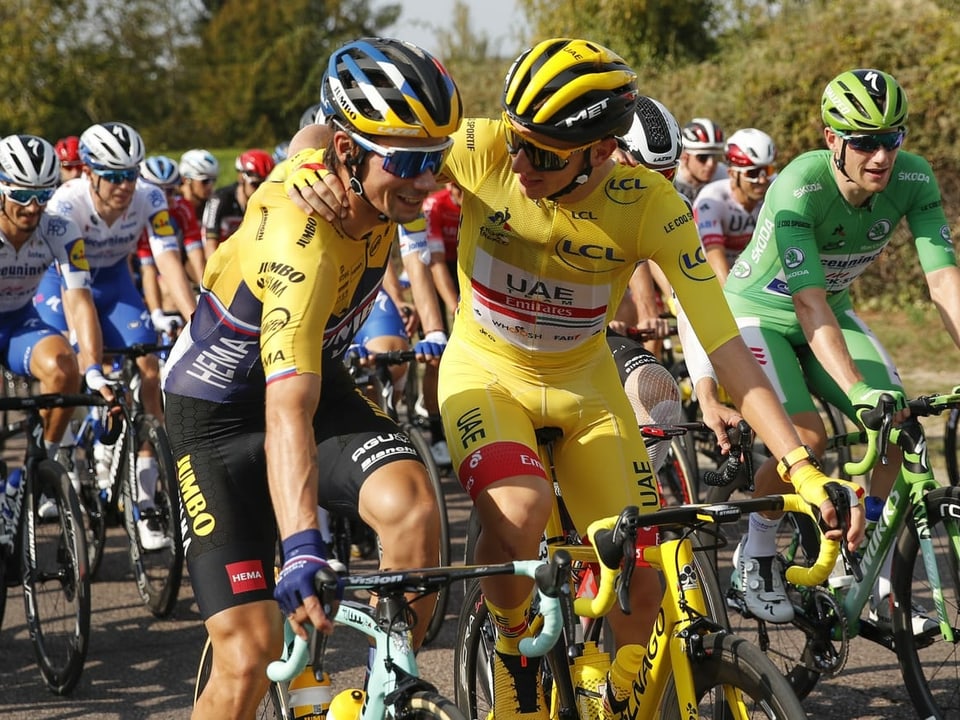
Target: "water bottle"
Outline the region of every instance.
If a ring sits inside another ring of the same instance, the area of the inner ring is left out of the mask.
[[[573,679],[575,687],[575,694],[581,720],[600,720],[604,718],[603,706],[604,700],[602,688],[607,681],[607,674],[610,668],[610,658],[608,654],[597,647],[596,643],[587,641],[584,645],[583,653],[575,659],[573,667]]]
[[[875,496],[870,495],[864,498],[864,502],[866,521],[866,537],[869,538],[881,515],[885,503],[885,499]]]
[[[326,717],[331,704],[332,693],[329,674],[323,672],[320,681],[316,679],[312,667],[308,665],[300,674],[290,682],[288,689],[288,705],[294,720],[322,720]]]
[[[327,714],[326,720],[358,720],[361,712],[365,697],[364,691],[359,689],[347,689],[337,694],[330,703],[329,710]]]
[[[98,442],[94,442],[93,452],[97,482],[100,489],[109,489],[111,485],[111,467],[112,463],[114,446],[105,444]]]

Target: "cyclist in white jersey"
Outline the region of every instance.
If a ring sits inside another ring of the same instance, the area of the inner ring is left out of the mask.
[[[92,282],[92,290],[106,347],[124,347],[139,343],[156,343],[157,334],[143,299],[135,287],[127,259],[135,250],[140,233],[146,228],[157,267],[164,279],[177,310],[187,319],[192,315],[196,304],[180,256],[175,230],[172,225],[165,195],[161,189],[139,180],[139,165],[144,157],[144,144],[138,132],[124,123],[109,122],[91,126],[80,136],[80,154],[85,166],[84,175],[59,186],[51,201],[50,211],[76,222],[84,238]],[[145,455],[138,458],[138,476],[140,480],[141,537],[146,549],[158,549],[167,541],[153,512],[155,483],[158,475],[155,457]],[[67,328],[61,301],[61,279],[52,267],[42,281],[36,299],[37,309],[45,322],[62,330]],[[141,392],[145,410],[159,419],[163,418],[159,379],[159,364],[156,356],[148,355],[137,360],[143,384]]]
[[[725,284],[730,270],[740,253],[751,239],[767,189],[775,173],[774,162],[776,155],[775,143],[768,134],[755,128],[746,128],[737,131],[728,139],[724,153],[729,177],[709,183],[699,193],[693,203],[694,216],[707,259],[721,283]]]
[[[37,378],[44,393],[72,393],[80,390],[80,368],[86,368],[87,385],[112,400],[113,395],[101,373],[102,338],[90,291],[90,277],[84,253],[84,243],[78,227],[73,222],[50,213],[46,207],[60,180],[60,165],[54,147],[44,139],[30,135],[10,135],[0,141],[0,362],[13,373]],[[35,291],[51,262],[64,283],[63,301],[69,306],[71,325],[79,344],[79,360],[62,333],[42,321],[33,305]],[[49,411],[44,434],[48,455],[55,456],[73,410],[61,409]],[[39,509],[43,516],[55,514],[56,505],[47,500]]]

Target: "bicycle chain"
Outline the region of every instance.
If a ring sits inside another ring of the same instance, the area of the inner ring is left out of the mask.
[[[840,673],[846,665],[849,655],[849,633],[846,615],[836,596],[827,589],[818,587],[807,591],[803,606],[813,630],[808,636],[801,661],[809,669],[827,676],[832,677]]]

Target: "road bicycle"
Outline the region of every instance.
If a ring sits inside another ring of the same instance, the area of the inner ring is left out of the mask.
[[[750,616],[734,581],[727,593],[730,626],[742,636],[757,642],[778,666],[802,699],[811,691],[821,676],[834,677],[844,669],[850,640],[858,635],[896,653],[906,690],[920,718],[960,718],[960,653],[960,488],[940,486],[929,463],[927,443],[919,419],[960,407],[960,387],[950,394],[921,396],[907,402],[912,416],[897,428],[892,426],[894,404],[889,395],[874,409],[857,413],[865,429],[829,439],[828,444],[853,449],[866,445],[864,458],[845,467],[851,475],[864,475],[878,462],[885,462],[888,443],[895,443],[903,452],[903,464],[877,523],[860,552],[859,566],[843,570],[843,580],[831,583],[836,586],[787,583],[788,592],[795,609],[795,619],[789,624],[770,624]],[[817,538],[809,515],[787,515],[778,534],[778,554],[783,564],[802,563],[816,550]],[[885,556],[892,547],[892,612],[889,626],[875,616],[861,617],[868,605]],[[920,630],[914,627],[914,613],[932,607],[937,629]]]
[[[626,553],[628,557],[644,560],[664,574],[667,587],[659,615],[668,625],[659,623],[648,647],[665,648],[665,638],[686,638],[693,643],[682,641],[669,652],[648,656],[649,662],[665,663],[656,674],[662,684],[648,691],[654,705],[645,705],[652,710],[661,705],[668,690],[674,694],[657,717],[675,717],[682,707],[696,708],[700,699],[708,698],[700,710],[702,717],[711,717],[711,708],[725,718],[726,707],[706,683],[711,676],[717,682],[737,684],[729,675],[739,662],[759,673],[743,688],[752,699],[766,704],[764,674],[776,668],[756,649],[725,633],[726,613],[718,579],[703,551],[710,548],[694,530],[709,523],[732,522],[743,512],[749,512],[751,500],[732,505],[718,505],[714,510],[695,505],[662,508],[658,513],[641,515],[642,523],[636,526],[638,511],[633,507],[627,526],[635,527],[631,543],[636,543],[635,530],[640,525],[687,526],[680,535],[655,546]],[[455,650],[455,696],[461,709],[470,718],[486,717],[493,707],[492,656],[497,633],[482,599],[479,582],[466,585]],[[554,457],[555,444],[563,438],[560,428],[548,427],[536,430],[542,463],[554,485],[556,499],[541,542],[541,558],[561,549],[573,557],[573,594],[578,597],[591,594],[617,562],[599,563],[593,546],[583,544],[565,507],[557,479]],[[577,718],[569,664],[583,649],[580,639],[603,645],[603,622],[588,622],[582,635],[566,633],[567,653],[548,655],[543,682],[546,689],[558,693],[551,699],[551,718]],[[812,570],[801,571],[825,578],[837,553],[836,543],[823,543],[824,560]],[[480,527],[476,511],[471,514],[466,545],[466,563],[472,562]],[[791,707],[789,686],[784,682],[779,690],[784,703],[775,717],[795,717],[796,707]],[[577,608],[577,615],[602,618],[613,606],[607,603],[600,612]],[[775,496],[772,506],[797,505],[796,496]],[[717,658],[716,662],[697,670],[705,655]],[[676,671],[681,685],[678,692],[670,679]],[[619,585],[622,590],[630,586],[628,575]],[[690,672],[698,673],[695,694]],[[732,698],[736,691],[724,690],[725,697]],[[751,717],[745,711],[735,717]],[[676,692],[683,704],[676,705]],[[670,437],[672,430],[661,434]]]
[[[24,467],[4,474],[9,483],[20,472],[20,491],[10,508],[12,525],[0,517],[0,622],[4,614],[8,588],[22,584],[27,626],[44,683],[54,694],[65,695],[72,691],[82,674],[89,642],[91,609],[89,577],[81,508],[66,471],[47,455],[43,437],[42,410],[83,406],[98,400],[86,395],[41,394],[29,397],[8,397],[0,399],[0,411],[5,413],[24,412],[24,418],[6,424],[0,431],[3,440],[22,433],[27,439]],[[56,516],[44,518],[39,513],[42,496],[56,501]]]
[[[393,419],[410,439],[424,464],[438,505],[440,520],[440,549],[438,564],[443,567],[450,564],[450,529],[441,472],[433,458],[429,444],[418,426],[411,398],[407,397],[407,416],[402,418],[395,401],[395,389],[390,370],[392,366],[416,361],[416,353],[412,350],[382,352],[370,355],[373,367],[364,367],[353,357],[347,358],[347,365],[358,387],[368,391],[377,401],[382,410]],[[370,529],[360,527],[359,518],[330,517],[336,555],[349,565],[350,546],[356,538],[357,533],[363,533]],[[428,644],[437,636],[444,620],[449,599],[449,589],[444,586],[439,589],[435,609],[427,628],[423,644]]]
[[[118,357],[118,363],[107,377],[115,389],[123,413],[120,434],[109,455],[109,471],[103,476],[98,475],[96,457],[98,443],[103,447],[110,447],[100,436],[102,429],[101,415],[94,406],[75,428],[76,444],[73,460],[80,484],[80,497],[89,520],[88,533],[91,574],[99,568],[106,543],[107,528],[113,519],[121,518],[128,537],[128,550],[140,597],[155,617],[167,617],[176,604],[182,577],[183,557],[175,465],[166,432],[159,420],[144,411],[140,396],[140,378],[136,360],[142,356],[167,350],[167,345],[137,344],[127,348],[104,348],[104,357]],[[138,457],[154,458],[158,475],[154,497],[155,517],[166,539],[165,546],[159,549],[144,549],[138,529],[138,522],[144,517],[137,501],[139,494]]]
[[[367,591],[379,598],[376,606],[350,599],[341,600],[335,616],[336,624],[351,628],[366,636],[376,649],[366,682],[364,702],[358,720],[381,720],[385,718],[437,718],[441,720],[464,720],[456,705],[438,693],[435,687],[421,677],[412,645],[411,629],[415,623],[410,605],[417,597],[438,592],[452,583],[489,575],[523,575],[536,580],[544,622],[540,634],[523,645],[522,650],[532,656],[544,654],[555,643],[563,624],[559,595],[569,586],[570,558],[559,554],[552,562],[520,561],[498,565],[401,570],[337,578],[321,572],[315,579],[316,589],[326,608],[337,585],[347,590]],[[294,635],[288,622],[284,625],[285,644],[282,658],[269,664],[267,673],[272,683],[256,714],[258,718],[292,719],[288,684],[309,666],[317,679],[324,674],[324,641],[309,643]],[[212,649],[208,638],[201,657],[194,697],[195,703],[206,684],[212,665]]]
[[[588,641],[599,648],[608,645],[601,620],[617,601],[624,612],[629,612],[629,586],[634,564],[640,559],[663,573],[665,590],[659,614],[648,642],[640,671],[632,684],[632,701],[638,710],[634,720],[653,718],[806,718],[798,699],[772,662],[758,648],[726,630],[721,623],[712,620],[705,575],[698,571],[693,531],[713,523],[735,522],[742,514],[758,509],[799,508],[805,503],[796,495],[785,495],[718,505],[690,505],[665,508],[641,515],[636,507],[627,507],[620,515],[593,522],[587,532],[590,545],[561,545],[574,562],[573,614],[586,620],[570,631],[567,624],[560,642],[545,656],[540,678],[548,700],[551,719],[586,719],[578,709],[578,695],[572,669]],[[477,583],[470,584],[459,620],[455,658],[455,698],[467,718],[488,717],[493,707],[493,682],[492,667],[496,633]],[[824,542],[820,559],[813,568],[791,568],[791,572],[810,581],[826,577],[839,551],[837,544]],[[599,564],[600,580],[595,597],[580,596],[578,590],[583,578],[577,568]],[[660,545],[637,546],[637,530],[652,526],[661,528]]]

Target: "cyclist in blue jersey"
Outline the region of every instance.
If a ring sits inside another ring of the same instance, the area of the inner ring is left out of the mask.
[[[960,276],[937,181],[927,160],[900,149],[907,132],[907,94],[890,74],[869,68],[843,72],[826,85],[820,106],[827,149],[805,153],[786,165],[768,191],[752,239],[732,268],[724,291],[743,335],[773,384],[804,443],[819,457],[825,447],[825,430],[807,387],[855,420],[855,408],[876,406],[880,393],[890,393],[903,407],[903,385],[889,355],[853,309],[848,288],[879,257],[902,218],[907,219],[931,296],[953,341],[960,346]],[[773,561],[778,518],[754,515],[737,561],[749,611],[771,622],[791,621],[794,612]],[[901,462],[896,448],[890,447],[891,463],[872,475],[872,494],[886,497]],[[757,494],[767,494],[787,490],[776,474],[776,459],[771,459],[757,471]],[[874,612],[889,618],[889,563],[875,591]]]

